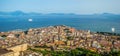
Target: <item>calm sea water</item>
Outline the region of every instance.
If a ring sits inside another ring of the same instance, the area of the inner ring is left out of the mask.
[[[7,19],[9,19],[9,18],[5,19],[4,20],[0,18],[1,19],[0,22],[0,32],[4,31],[2,32],[10,31],[18,29],[21,29],[26,30],[30,28],[35,28],[44,27],[58,25],[64,25],[73,27],[77,29],[84,30],[90,30],[94,32],[100,31],[101,32],[112,32],[111,29],[112,28],[114,27],[115,29],[115,33],[120,33],[120,19],[116,19],[112,18],[108,19],[110,18],[98,18],[100,19],[96,18],[73,18],[75,17],[71,18],[63,18],[65,17],[61,18],[56,18],[58,17],[54,18],[41,18],[37,17],[39,18],[32,18],[33,20],[34,21],[30,22],[29,23],[28,18],[24,18],[24,19],[22,18],[21,20],[19,19],[20,20],[16,19],[14,21],[14,18],[10,18],[11,19],[12,19],[11,21]]]

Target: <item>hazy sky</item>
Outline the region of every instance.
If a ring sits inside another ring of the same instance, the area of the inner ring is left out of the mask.
[[[82,14],[86,14],[101,13],[107,12],[109,13],[113,13],[117,14],[120,13],[120,0],[0,0],[0,11],[13,11],[20,10],[26,12],[32,12],[47,13],[73,13]]]

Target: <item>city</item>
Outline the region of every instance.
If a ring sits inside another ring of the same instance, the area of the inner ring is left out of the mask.
[[[0,56],[120,56],[120,5],[120,0],[0,0]]]
[[[14,31],[4,32],[0,32],[0,55],[3,56],[7,55],[20,56],[24,56],[33,55],[33,56],[35,55],[44,56],[43,53],[41,53],[33,51],[31,50],[38,50],[45,51],[43,50],[52,51],[68,51],[73,50],[77,48],[81,48],[89,50],[93,52],[102,53],[106,52],[107,53],[111,52],[111,50],[114,51],[120,51],[120,36],[118,35],[113,35],[103,34],[92,32],[89,31],[91,30],[78,30],[72,27],[67,26],[63,25],[59,25],[61,26],[53,26],[38,28],[32,28],[26,31]],[[4,53],[2,52],[5,51]],[[47,55],[46,53],[45,55]],[[49,54],[48,56],[50,56]],[[12,52],[14,53],[11,53]]]

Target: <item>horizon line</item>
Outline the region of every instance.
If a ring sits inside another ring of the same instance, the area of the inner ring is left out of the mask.
[[[62,12],[47,12],[49,13],[37,12],[34,11],[28,12],[20,10],[15,10],[13,11],[0,11],[1,12],[11,13],[12,12],[16,12],[29,13],[34,13],[47,14],[57,13],[66,14],[72,14],[83,15],[87,15],[100,14],[120,14],[120,13],[116,13],[108,12],[96,13],[80,13],[68,12],[70,13]]]

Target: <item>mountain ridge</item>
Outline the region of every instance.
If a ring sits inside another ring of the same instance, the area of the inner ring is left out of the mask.
[[[30,15],[108,15],[106,16],[115,15],[120,15],[120,14],[107,13],[103,13],[99,14],[100,13],[94,14],[81,14],[69,13],[45,13],[47,14],[33,12],[26,13],[22,11],[18,10],[16,11],[10,12],[6,12],[0,11],[0,15],[4,16],[5,15],[17,16]]]

